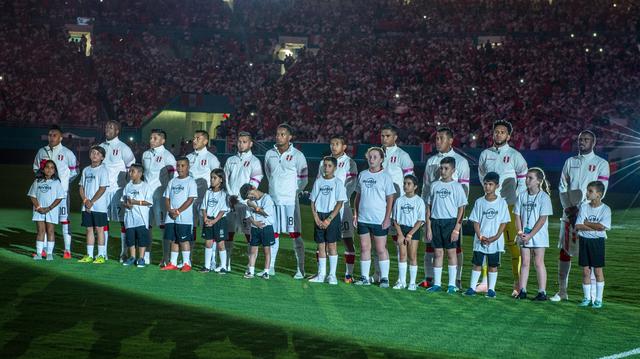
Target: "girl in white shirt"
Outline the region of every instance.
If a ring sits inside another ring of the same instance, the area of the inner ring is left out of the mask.
[[[37,229],[36,246],[36,254],[33,260],[42,260],[45,235],[48,238],[46,256],[46,260],[53,260],[53,252],[55,241],[55,225],[59,222],[58,206],[66,196],[58,176],[57,166],[53,160],[47,160],[42,169],[38,170],[36,177],[28,193],[33,205],[33,214],[32,219],[36,224]]]
[[[206,273],[212,270],[223,275],[227,272],[227,254],[225,246],[225,241],[227,238],[227,221],[226,216],[229,211],[228,200],[226,189],[226,177],[224,172],[221,168],[216,168],[210,172],[210,181],[211,185],[205,194],[201,205],[202,215],[204,219],[203,234],[205,241],[205,258],[204,267],[201,272]],[[215,264],[215,258],[214,241],[216,244],[218,253],[220,257],[220,266],[211,269],[212,262]]]

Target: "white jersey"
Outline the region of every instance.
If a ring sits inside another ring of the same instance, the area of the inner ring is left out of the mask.
[[[437,219],[456,219],[458,214],[458,208],[467,205],[467,197],[462,186],[459,182],[453,181],[445,182],[438,180],[430,185],[430,194],[427,203],[431,208],[430,218]]]
[[[303,153],[295,148],[291,143],[289,147],[282,155],[275,146],[266,153],[265,158],[265,172],[269,182],[269,193],[273,198],[275,205],[294,205],[297,201],[298,192],[304,189],[308,181],[308,170],[306,158]]]
[[[171,223],[193,225],[193,202],[177,216],[175,220],[168,215],[168,209],[178,209],[190,198],[197,199],[197,186],[195,181],[192,177],[180,178],[176,177],[171,180],[164,191],[164,198],[169,198],[170,202],[170,208],[167,208],[167,214],[165,218],[165,223]]]
[[[244,153],[237,153],[227,159],[224,168],[226,179],[226,183],[227,191],[230,196],[237,196],[240,201],[240,189],[243,185],[248,183],[252,185],[253,187],[258,188],[263,177],[263,173],[261,164],[258,158],[251,153],[251,150]]]
[[[143,201],[147,202],[151,205],[153,205],[153,192],[150,186],[146,182],[142,181],[140,183],[136,184],[130,181],[124,188],[121,200],[123,203],[130,199],[134,201]],[[125,208],[124,218],[125,228],[133,228],[143,226],[149,229],[149,218],[150,206],[139,205],[135,205],[131,208]]]
[[[396,223],[402,226],[412,227],[419,221],[425,222],[426,213],[426,209],[424,201],[420,196],[415,195],[410,198],[405,195],[403,195],[394,202],[392,217]]]
[[[108,197],[106,194],[108,190],[110,181],[108,171],[105,165],[102,164],[96,167],[87,166],[83,169],[81,179],[79,184],[83,189],[87,199],[91,200],[101,187],[106,187],[105,193],[92,205],[91,210],[93,212],[107,213],[107,209],[109,201]],[[86,211],[86,207],[83,204],[82,211]]]
[[[245,214],[245,218],[252,218],[258,222],[263,222],[266,226],[270,225],[273,226],[276,220],[275,215],[276,210],[274,202],[271,197],[267,194],[263,194],[262,198],[257,200],[253,201],[257,207],[262,208],[266,215],[266,216],[253,210],[253,208],[249,207]],[[251,226],[256,228],[252,222]]]
[[[210,181],[211,171],[217,168],[220,168],[220,162],[216,156],[210,152],[209,152],[206,147],[200,150],[189,153],[186,157],[188,158],[190,166],[189,169],[189,175],[195,180],[198,187],[198,195],[200,199],[202,197],[210,186]]]
[[[514,214],[520,217],[523,229],[526,233],[527,229],[533,229],[536,223],[541,216],[551,216],[553,213],[551,200],[548,194],[541,190],[535,195],[530,195],[528,191],[524,191],[519,194],[513,210]],[[548,221],[547,217],[542,227],[529,241],[524,247],[549,247]]]
[[[526,190],[525,180],[528,169],[527,164],[523,156],[516,150],[506,144],[498,148],[492,147],[485,150],[480,154],[478,171],[480,183],[482,185],[485,175],[490,172],[495,172],[500,176],[499,191],[499,195],[505,199],[509,205],[515,205],[518,193]]]
[[[171,179],[177,176],[176,170],[176,160],[172,153],[163,146],[160,146],[144,152],[142,158],[145,179],[152,189],[154,190],[160,187],[165,187]]]
[[[475,201],[474,206],[468,220],[479,224],[480,228],[480,234],[485,237],[492,237],[497,234],[501,224],[505,224],[510,222],[510,216],[507,202],[503,198],[499,197],[492,201],[488,201],[484,196]],[[473,250],[480,253],[491,254],[499,252],[504,252],[505,249],[504,236],[503,232],[498,239],[488,245],[483,245],[477,235],[474,235]]]
[[[605,231],[578,231],[580,236],[586,238],[607,238],[606,231],[611,229],[611,216],[612,218],[611,209],[607,205],[603,203],[599,206],[594,208],[587,202],[582,203],[577,217],[576,224],[584,224],[584,222],[599,223],[605,227]]]
[[[200,208],[202,210],[206,210],[206,216],[212,218],[217,217],[220,212],[224,212],[223,216],[224,218],[229,211],[228,198],[226,191],[222,190],[215,192],[209,188],[206,192]]]
[[[403,184],[405,175],[414,174],[414,164],[407,152],[406,152],[397,146],[384,147],[385,155],[383,163],[384,171],[390,175],[396,187],[396,191],[398,196],[404,195]]]
[[[470,182],[470,168],[467,160],[452,149],[445,153],[438,152],[437,154],[427,159],[423,179],[422,196],[425,201],[426,202],[430,192],[430,187],[432,183],[440,179],[440,163],[443,158],[448,157],[454,158],[456,162],[455,171],[453,174],[453,180],[458,182],[463,186],[468,197]]]
[[[337,166],[335,171],[334,176],[342,181],[345,186],[347,198],[350,199],[352,195],[355,190],[357,179],[358,174],[357,165],[355,161],[347,155],[345,153],[337,159]],[[323,174],[323,161],[320,161],[319,167],[318,174],[317,178],[322,178]],[[349,199],[344,204],[344,206],[350,206]]]
[[[64,191],[68,193],[69,184],[78,174],[78,162],[76,157],[71,150],[61,144],[52,148],[48,145],[39,149],[34,160],[33,167],[33,171],[36,172],[40,169],[41,165],[47,160],[53,160],[56,164],[58,175]]]
[[[373,173],[368,169],[361,172],[358,177],[355,191],[360,194],[358,209],[358,222],[378,225],[382,224],[385,218],[387,202],[387,196],[391,196],[396,195],[396,189],[390,175],[383,170]]]
[[[341,180],[335,177],[328,179],[322,177],[315,180],[310,199],[314,204],[317,212],[322,213],[331,213],[338,202],[342,202],[343,204],[348,201],[344,184]],[[342,217],[344,210],[343,206],[340,210],[340,216]]]
[[[58,180],[47,179],[49,180],[42,179],[44,180],[35,180],[28,191],[28,197],[36,198],[41,208],[49,207],[55,200],[66,198],[66,193],[63,188],[61,182]],[[58,205],[52,209],[46,214],[41,214],[36,211],[34,206],[33,220],[46,221],[52,223],[58,223],[60,206]]]
[[[106,155],[103,161],[103,165],[105,165],[108,171],[110,180],[109,191],[115,191],[120,188],[124,187],[127,183],[126,181],[128,168],[135,162],[135,157],[129,146],[117,137],[111,140],[108,140],[100,144],[100,147],[104,148]]]
[[[605,187],[605,194],[608,187],[610,172],[609,163],[592,152],[586,155],[581,155],[573,156],[565,161],[562,171],[559,186],[559,191],[560,199],[563,209],[575,206],[580,206],[580,204],[586,201],[586,194],[588,184],[593,181],[601,181]],[[566,215],[563,211],[563,220],[567,221]]]

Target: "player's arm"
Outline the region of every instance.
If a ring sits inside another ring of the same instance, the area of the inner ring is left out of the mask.
[[[382,224],[382,229],[386,229],[390,227],[391,223],[391,213],[394,201],[395,194],[391,194],[386,196],[386,204],[385,215],[384,220]]]
[[[558,188],[560,200],[562,206],[565,211],[568,215],[571,210],[567,211],[569,208],[574,206],[574,204],[570,203],[570,198],[569,200],[568,192],[570,177],[569,170],[570,166],[571,158],[570,158],[565,161],[561,174]]]
[[[431,220],[432,207],[431,200],[430,198],[427,204],[426,203],[425,220],[425,242],[427,243],[431,243],[432,239]]]
[[[408,153],[405,152],[403,157],[402,155],[402,161],[401,166],[403,174],[403,177],[410,174],[414,174],[414,164]]]
[[[314,219],[316,226],[322,228],[322,222],[319,217],[317,211],[315,204],[315,200],[312,200],[311,203],[311,207],[312,215]]]
[[[324,220],[325,226],[326,227],[328,227],[332,220],[337,217],[339,213],[343,206],[343,202],[341,201],[337,201],[336,204],[333,209],[328,218]]]
[[[464,216],[464,211],[465,205],[458,207],[456,222],[456,223],[453,230],[451,234],[451,241],[454,242],[458,241],[462,224],[463,214]]]
[[[484,178],[487,173],[486,166],[486,150],[481,153],[478,164],[478,171],[479,181],[482,186],[483,182]]]
[[[308,168],[306,159],[301,152],[296,158],[297,183],[298,191],[304,190],[308,182]]]
[[[358,189],[356,189],[356,193],[354,201],[353,216],[353,223],[354,227],[357,227],[358,221],[358,217],[359,213],[358,212],[360,201],[360,193]]]
[[[506,228],[507,224],[508,223],[501,223],[496,234],[493,236],[486,239],[486,242],[490,243],[495,241],[498,240],[503,233]]]
[[[464,190],[465,194],[465,195],[468,199],[470,188],[469,190],[470,182],[470,170],[469,165],[467,161],[465,161],[461,163],[459,176],[458,181],[462,186]]]
[[[430,185],[429,166],[428,161],[425,167],[425,168],[423,176],[423,183],[421,195],[426,204],[427,201],[430,193]]]
[[[357,178],[358,174],[356,162],[352,158],[349,161],[349,169],[346,175],[345,181],[345,185],[346,193],[348,201],[355,190],[357,182]]]
[[[212,220],[212,225],[218,222],[222,219],[226,212],[227,211],[219,211],[218,215]],[[206,218],[205,216],[204,218]]]
[[[604,231],[606,228],[603,224],[595,222],[591,222],[585,221],[582,225],[587,227],[591,230],[596,231]]]
[[[250,181],[249,183],[256,188],[258,188],[263,178],[264,177],[262,168],[259,160],[255,159],[254,161],[251,161],[251,168]]]
[[[601,161],[601,162],[598,167],[598,175],[597,180],[601,181],[604,185],[605,189],[602,198],[604,198],[606,194],[608,188],[608,184],[610,175],[610,170],[609,163],[606,161]]]
[[[77,159],[75,155],[72,151],[69,150],[67,155],[66,158],[69,170],[70,170],[70,174],[69,181],[71,181],[77,177],[78,175],[78,171],[79,165]]]
[[[523,156],[519,153],[514,158],[514,168],[516,176],[517,181],[516,194],[526,190],[526,177],[528,170],[528,166]]]
[[[129,146],[124,146],[123,149],[123,155],[122,155],[124,163],[127,169],[129,169],[131,165],[135,163],[135,156]]]
[[[41,162],[43,162],[43,158],[44,160],[42,153],[45,150],[42,148],[40,149],[39,149],[34,159],[34,161],[32,167],[32,168],[35,174],[36,173],[40,170]]]

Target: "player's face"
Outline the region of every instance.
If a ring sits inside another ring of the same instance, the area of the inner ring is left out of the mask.
[[[525,182],[528,189],[534,189],[539,187],[540,183],[536,174],[537,173],[532,172],[528,172],[526,176]]]
[[[250,190],[247,194],[247,199],[252,200],[254,201],[258,199],[257,191],[255,190]]]
[[[49,162],[45,165],[44,170],[43,169],[46,178],[50,178],[54,175],[56,170],[55,165],[54,163],[50,162]]]
[[[156,148],[164,144],[165,143],[165,139],[160,135],[155,133],[152,133],[150,137],[150,141],[149,143],[151,148]]]
[[[326,161],[323,161],[323,171],[325,175],[332,176],[334,173],[336,168],[333,163],[333,162],[324,160]]]
[[[243,153],[249,151],[252,147],[253,143],[249,137],[245,136],[242,136],[237,139],[237,144],[238,152]]]
[[[587,199],[591,201],[598,199],[599,199],[602,197],[602,193],[598,191],[599,190],[595,187],[588,187],[587,190]]]
[[[189,172],[189,162],[187,161],[181,160],[183,161],[178,161],[176,165],[176,169],[180,178],[184,178],[188,176]]]
[[[100,163],[104,158],[100,152],[98,150],[92,149],[90,152],[90,159],[92,164]]]
[[[491,181],[484,181],[483,183],[483,187],[485,194],[494,194],[497,188],[497,184],[495,182]]]
[[[578,144],[580,152],[581,153],[586,154],[590,153],[593,149],[594,145],[594,140],[592,136],[588,133],[581,133],[578,139]]]
[[[443,179],[448,179],[452,178],[455,169],[451,164],[445,163],[447,164],[441,164],[440,167],[440,174]]]
[[[215,174],[216,173],[211,173],[210,180],[211,178],[211,186],[214,188],[221,186],[222,182],[222,178]]]
[[[207,146],[208,142],[208,139],[204,135],[200,133],[196,133],[193,138],[192,145],[194,150],[200,150]]]
[[[417,187],[412,180],[408,179],[404,179],[403,186],[404,192],[408,194],[414,194],[417,188]]]
[[[347,146],[339,139],[332,139],[330,142],[330,147],[332,155],[333,156],[337,158],[341,156],[345,153]]]
[[[371,151],[367,154],[367,158],[368,164],[370,168],[379,168],[382,164],[383,160],[379,152],[380,151]]]
[[[48,139],[49,145],[50,147],[54,147],[60,144],[62,140],[62,135],[60,131],[54,130],[50,130],[48,133]]]
[[[279,128],[277,129],[276,138],[276,145],[279,147],[285,146],[290,143],[290,141],[292,137],[288,130],[284,128]]]
[[[448,136],[446,132],[438,132],[436,136],[436,146],[437,150],[441,153],[445,153],[449,151],[452,147],[453,139]]]
[[[381,131],[381,141],[382,145],[386,147],[390,147],[395,145],[398,137],[393,131],[386,129]]]
[[[107,140],[111,140],[115,138],[119,135],[119,130],[117,126],[113,123],[112,122],[108,122],[105,126],[105,136]]]
[[[507,127],[505,126],[499,125],[495,127],[493,134],[494,145],[499,146],[501,146],[508,142],[510,138]]]
[[[140,169],[133,167],[132,166],[129,170],[129,176],[132,181],[136,182],[141,180],[142,176],[142,172]]]

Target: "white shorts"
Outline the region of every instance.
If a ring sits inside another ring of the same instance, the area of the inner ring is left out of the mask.
[[[343,239],[348,238],[354,238],[353,216],[353,212],[350,206],[345,206],[343,212],[343,216],[341,219],[341,225],[342,237]]]
[[[574,226],[567,222],[561,220],[560,230],[559,237],[558,248],[563,249],[568,255],[573,257],[578,255],[579,247],[578,236]]]
[[[243,203],[240,202],[235,206],[233,210],[228,213],[226,217],[227,219],[227,228],[228,232],[238,233],[241,232],[245,234],[251,234],[251,228],[250,221],[246,218],[245,218],[248,207]]]
[[[46,222],[49,223],[54,224],[58,224],[60,219],[60,206],[64,201],[65,203],[66,199],[63,199],[60,204],[47,213],[45,214],[38,213],[38,212],[34,210],[33,212],[32,221]]]
[[[166,211],[165,204],[165,200],[163,197],[164,188],[160,187],[154,191],[153,196],[153,204],[150,209],[150,225],[160,226],[164,226],[164,223]]]
[[[107,191],[104,195],[107,196],[108,205],[107,214],[109,221],[113,221],[124,222],[124,211],[123,206],[121,200],[124,188],[118,188],[112,191]]]
[[[69,205],[69,201],[70,199],[67,191],[66,195],[67,195],[60,203],[57,207],[58,209],[58,214],[59,222],[67,222],[69,213],[68,214]]]
[[[193,211],[193,224],[194,228],[199,228],[200,224],[204,224],[204,220],[203,220],[201,207],[203,198],[196,198],[193,203],[192,207]]]
[[[274,233],[290,233],[295,232],[300,233],[302,228],[301,224],[300,207],[299,202],[296,201],[296,205],[275,205],[276,213],[276,220],[274,226]]]

